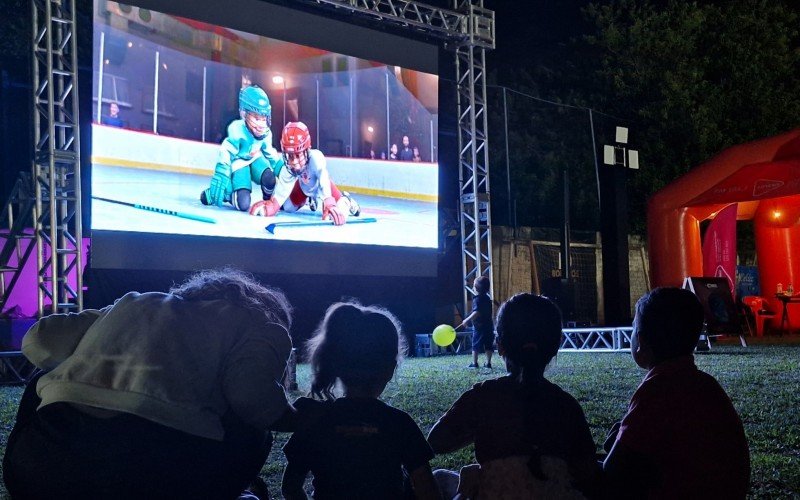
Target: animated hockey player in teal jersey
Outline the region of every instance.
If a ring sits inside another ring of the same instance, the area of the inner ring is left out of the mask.
[[[201,193],[200,199],[203,204],[221,206],[227,202],[240,211],[248,211],[251,205],[252,182],[261,185],[262,199],[269,200],[272,196],[276,181],[275,173],[279,171],[283,164],[282,155],[272,146],[271,119],[271,105],[265,92],[259,86],[250,86],[241,89],[239,93],[239,109],[241,118],[230,123],[227,130],[227,137],[222,141],[216,166],[209,187]]]

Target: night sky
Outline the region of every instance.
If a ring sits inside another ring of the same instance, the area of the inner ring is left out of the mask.
[[[580,9],[591,2],[587,0],[560,0],[556,2],[539,0],[486,0],[483,6],[495,12],[496,49],[487,53],[487,64],[491,67],[496,67],[534,64],[538,60],[549,57],[567,49],[566,45],[570,39],[585,32],[586,25]],[[452,0],[432,0],[424,3],[445,8],[452,8]]]
[[[485,2],[485,7],[494,10],[496,25],[496,48],[490,56],[503,63],[510,63],[526,61],[534,54],[553,50],[563,46],[568,40],[581,32],[583,23],[580,9],[590,2],[586,0],[562,0],[557,2],[492,0]]]

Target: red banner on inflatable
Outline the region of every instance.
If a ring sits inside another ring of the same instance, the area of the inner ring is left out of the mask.
[[[711,222],[705,233],[702,248],[704,277],[723,277],[728,280],[731,291],[735,295],[736,244],[736,226],[737,204],[732,204],[720,211]]]
[[[800,194],[800,158],[791,160],[775,161],[746,165],[687,203],[687,206],[693,206],[768,199]]]

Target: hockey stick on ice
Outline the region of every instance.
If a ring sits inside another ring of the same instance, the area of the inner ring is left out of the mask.
[[[92,196],[93,199],[99,200],[107,202],[131,207],[139,209],[183,218],[202,222],[215,224],[216,220],[208,217],[181,212],[154,207],[139,204],[120,201],[96,196]]]
[[[321,220],[319,221],[314,221],[306,222],[294,221],[278,222],[269,224],[265,228],[269,233],[274,234],[276,229],[281,228],[307,227],[320,226],[329,226],[333,225],[333,221],[325,220]],[[347,221],[346,225],[361,223],[372,223],[377,222],[377,218],[369,217],[367,218],[352,218]]]

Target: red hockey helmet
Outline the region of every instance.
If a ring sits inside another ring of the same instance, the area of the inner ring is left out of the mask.
[[[302,122],[289,122],[284,126],[281,137],[281,146],[285,162],[293,175],[297,175],[301,174],[305,171],[308,160],[308,152],[311,148],[311,138],[307,126]]]
[[[311,137],[307,126],[302,122],[289,122],[284,126],[280,141],[283,154],[292,153],[300,153],[311,149]]]

